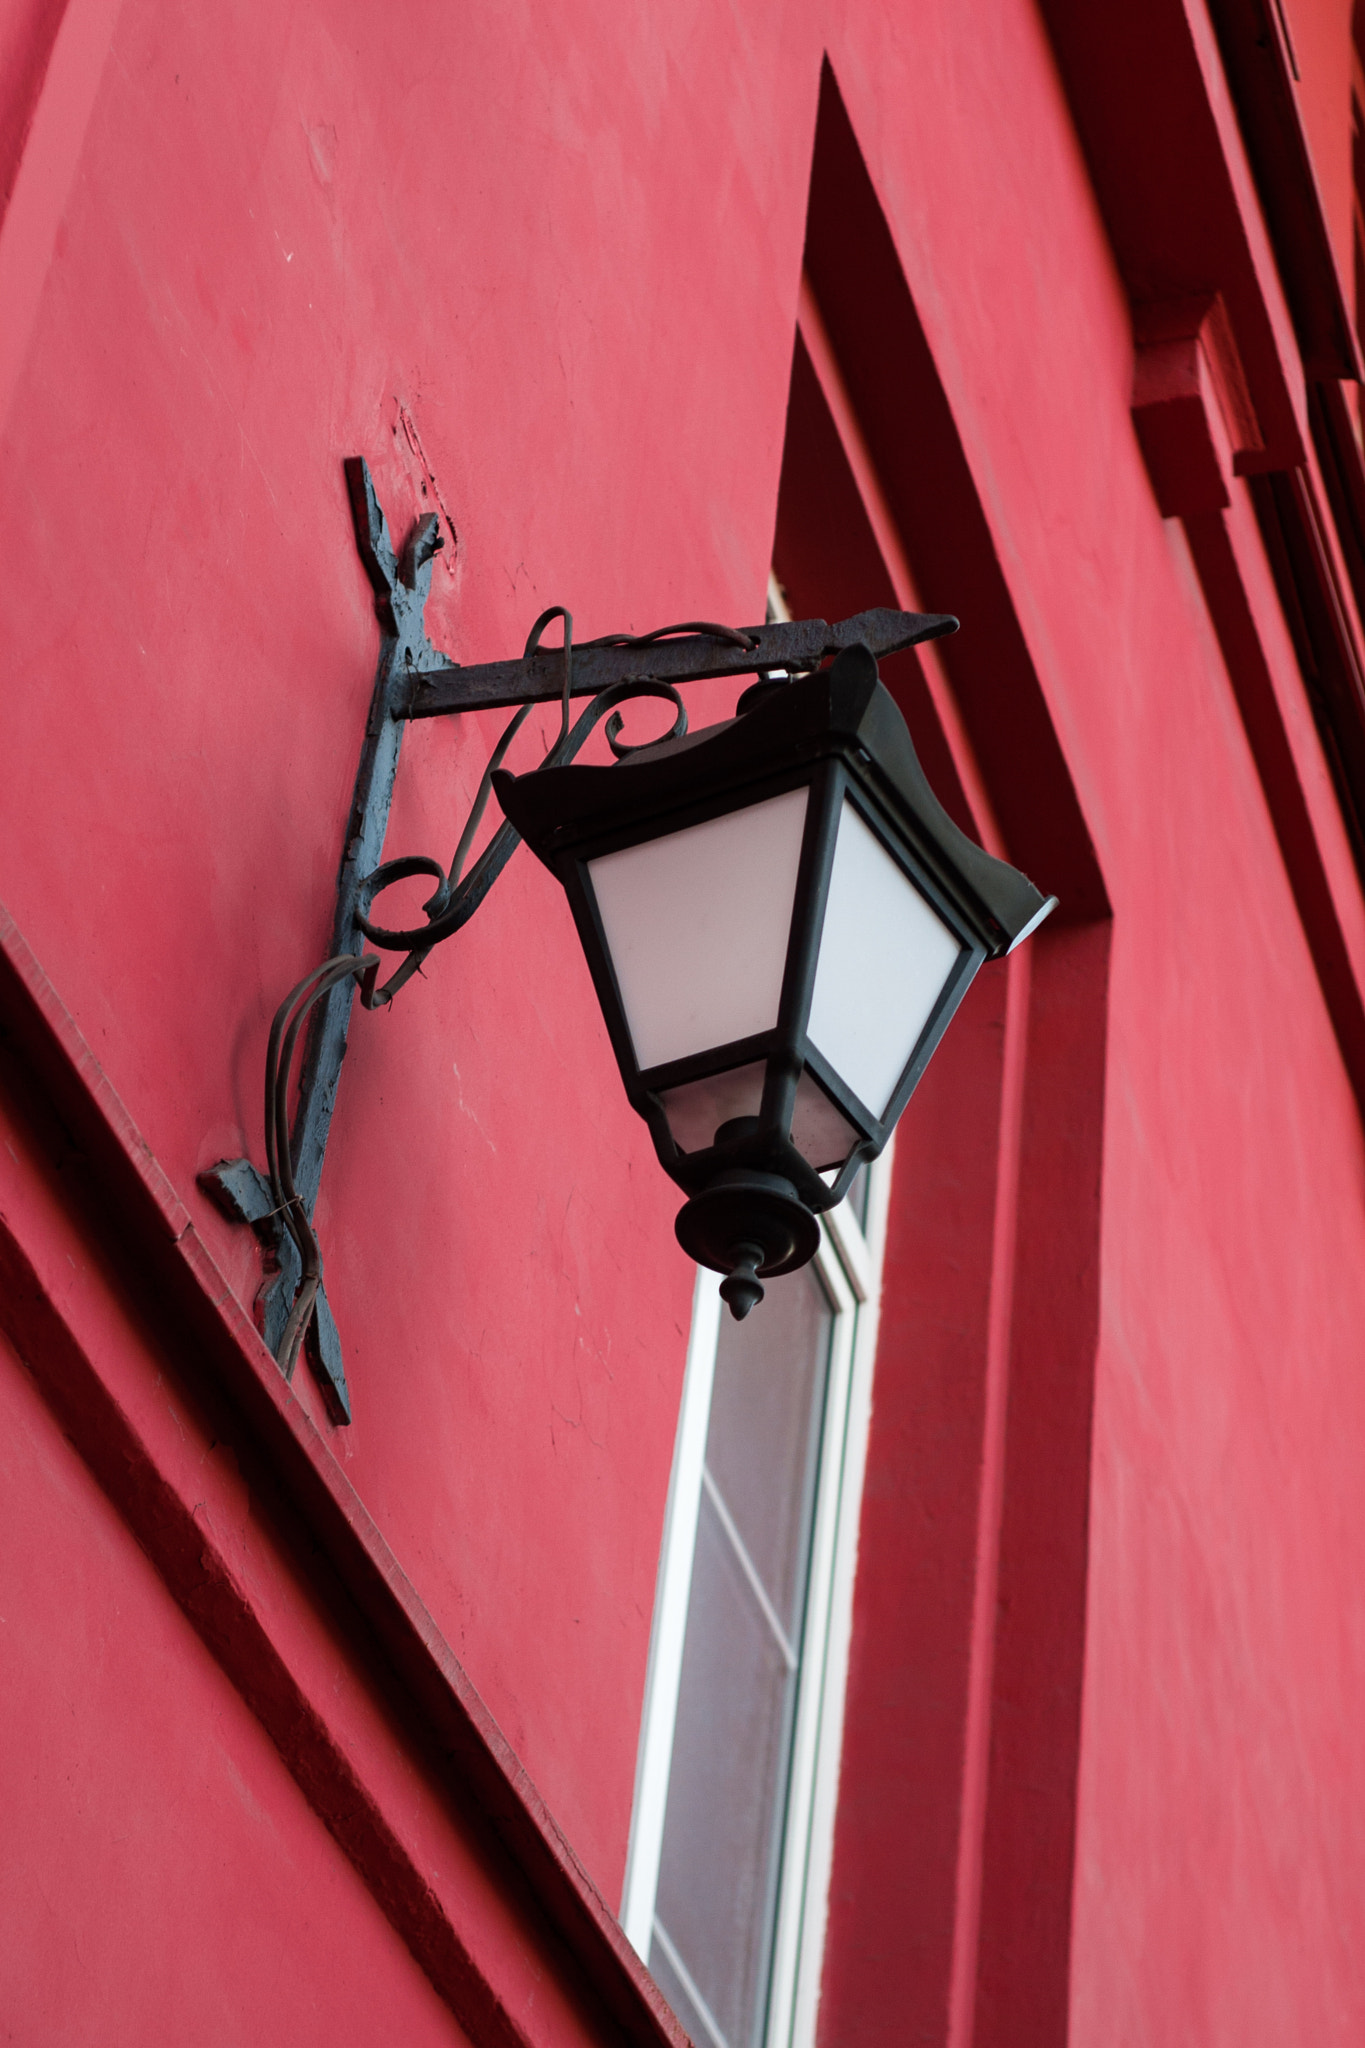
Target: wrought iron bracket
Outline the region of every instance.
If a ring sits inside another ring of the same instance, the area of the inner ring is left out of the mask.
[[[428,514],[415,524],[400,555],[396,551],[366,463],[354,457],[344,465],[359,554],[373,588],[381,633],[379,658],[343,842],[330,950],[333,954],[359,953],[364,945],[355,923],[361,882],[381,861],[413,676],[449,665],[427,638],[424,615],[435,557],[442,545],[437,516]],[[353,979],[330,990],[313,1014],[302,1068],[292,1142],[296,1184],[311,1220],[316,1203],[356,989]],[[302,1273],[298,1252],[273,1201],[270,1185],[248,1159],[221,1162],[199,1177],[200,1186],[231,1219],[251,1224],[273,1257],[275,1270],[267,1274],[257,1300],[257,1315],[267,1347],[277,1356]],[[308,1336],[309,1359],[334,1422],[350,1423],[351,1409],[340,1339],[322,1287]]]
[[[956,629],[953,617],[871,609],[832,627],[822,620],[769,623],[737,632],[705,626],[667,629],[665,636],[616,636],[574,649],[571,664],[562,649],[539,650],[537,629],[523,658],[468,666],[453,662],[429,643],[424,620],[434,561],[443,544],[435,514],[417,520],[400,554],[395,548],[365,460],[351,457],[345,471],[358,549],[372,587],[381,631],[378,663],[343,842],[330,952],[333,961],[363,954],[366,937],[393,950],[405,935],[381,933],[368,924],[369,885],[377,885],[404,728],[409,720],[564,699],[567,665],[571,697],[592,697],[593,704],[550,757],[570,758],[601,711],[635,694],[675,696],[675,685],[709,678],[806,672],[858,641],[880,657]],[[357,972],[347,970],[312,1008],[289,1147],[296,1206],[306,1213],[305,1246],[316,1252],[311,1227],[357,988]],[[291,1374],[281,1351],[303,1281],[303,1260],[277,1190],[249,1159],[223,1160],[199,1177],[199,1186],[231,1220],[252,1226],[266,1250],[270,1265],[257,1298],[257,1318],[267,1345]],[[320,1277],[314,1277],[315,1295],[304,1338],[309,1360],[334,1423],[350,1423],[351,1409],[340,1340]],[[465,902],[437,917],[455,889],[456,875],[432,897],[430,934],[408,935],[409,971],[429,945],[452,933],[476,908],[515,843],[514,834],[491,861],[486,857],[464,883]],[[431,861],[393,864],[407,872],[439,872]],[[389,999],[382,989],[368,1004]]]

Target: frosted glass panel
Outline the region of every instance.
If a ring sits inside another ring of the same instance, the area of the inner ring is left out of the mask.
[[[645,1070],[776,1026],[808,795],[803,787],[687,829],[595,859],[588,866],[639,1066]]]
[[[811,1041],[866,1106],[880,1118],[963,948],[850,803],[845,801],[840,820],[808,1029]]]
[[[808,1072],[803,1071],[798,1084],[792,1119],[791,1134],[793,1142],[810,1165],[820,1171],[841,1165],[860,1136]]]
[[[703,1150],[713,1143],[716,1130],[723,1122],[742,1116],[757,1116],[760,1112],[766,1067],[761,1060],[662,1092],[661,1097],[675,1141],[684,1152]]]
[[[734,1118],[760,1114],[766,1066],[761,1060],[662,1092],[661,1097],[675,1141],[685,1153],[709,1148],[720,1125]],[[816,1170],[840,1165],[860,1136],[808,1072],[803,1072],[797,1087],[791,1130],[793,1143]]]
[[[858,1170],[852,1182],[846,1199],[862,1230],[867,1231],[870,1184],[870,1166],[865,1163]]]

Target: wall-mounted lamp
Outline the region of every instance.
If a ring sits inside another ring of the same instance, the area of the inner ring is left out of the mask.
[[[435,519],[420,521],[399,561],[363,461],[346,467],[360,548],[375,589],[384,641],[343,856],[331,957],[291,992],[271,1027],[266,1076],[266,1176],[245,1160],[222,1162],[200,1181],[233,1218],[252,1223],[274,1252],[278,1269],[263,1289],[264,1335],[289,1378],[304,1341],[335,1420],[350,1421],[349,1397],[311,1220],[356,983],[368,1009],[390,1001],[434,947],[468,921],[522,836],[566,887],[630,1102],[648,1122],[661,1165],[688,1194],[676,1231],[689,1255],[725,1274],[721,1292],[739,1317],[763,1297],[762,1279],[803,1265],[818,1245],[818,1214],[842,1199],[860,1165],[879,1154],[979,965],[1025,939],[1054,907],[1020,872],[982,851],[955,826],[929,790],[900,711],[878,679],[876,657],[956,630],[955,618],[874,610],[832,628],[817,619],[734,630],[703,622],[573,646],[570,614],[555,606],[536,622],[521,660],[461,668],[429,646],[422,617],[439,538]],[[517,704],[490,761],[450,869],[423,857],[379,862],[404,722],[412,718]],[[678,683],[755,673],[733,719],[689,737]],[[558,698],[561,732],[540,768],[514,777],[500,763],[531,706]],[[420,874],[436,881],[422,927],[389,931],[371,921],[372,900],[390,884]],[[619,705],[644,695],[668,699],[677,714],[667,737],[642,748],[621,743]],[[465,864],[492,789],[507,816],[467,874]],[[602,717],[614,765],[569,766]],[[294,1052],[305,1025],[310,1027],[292,1133],[287,1096]],[[384,986],[362,940],[406,957]],[[564,619],[564,648],[541,651],[540,636],[555,616]],[[592,698],[574,723],[572,698]]]
[[[630,1101],[649,1125],[661,1164],[690,1196],[676,1222],[680,1244],[695,1259],[728,1275],[720,1291],[738,1317],[762,1298],[761,1279],[804,1265],[818,1245],[817,1215],[843,1198],[859,1166],[881,1152],[931,1054],[982,961],[1019,943],[1053,907],[1019,872],[982,851],[959,831],[928,789],[905,724],[865,642],[854,642],[817,674],[747,690],[733,721],[641,749],[613,767],[553,768],[492,778],[500,803],[520,834],[566,887]],[[916,627],[950,628],[949,620],[916,619]]]

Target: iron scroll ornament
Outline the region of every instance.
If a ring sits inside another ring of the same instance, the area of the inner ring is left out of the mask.
[[[304,1349],[334,1424],[349,1424],[352,1413],[340,1338],[326,1295],[322,1257],[313,1217],[355,995],[367,1011],[389,1005],[437,946],[456,934],[476,912],[519,843],[519,833],[506,819],[467,868],[498,770],[532,707],[558,701],[560,732],[534,774],[572,763],[599,723],[618,763],[637,751],[622,739],[622,707],[639,700],[663,700],[674,707],[673,725],[651,748],[687,734],[687,714],[677,686],[706,678],[755,675],[740,709],[859,644],[882,656],[957,630],[955,617],[874,609],[832,627],[822,620],[772,622],[739,630],[704,620],[574,643],[572,615],[562,606],[548,607],[533,624],[520,659],[461,666],[430,645],[423,622],[434,560],[444,543],[434,514],[417,520],[400,555],[394,547],[366,462],[352,457],[345,468],[358,549],[374,592],[381,633],[378,666],[344,838],[330,954],[294,987],[276,1012],[268,1039],[264,1092],[265,1174],[246,1158],[221,1161],[199,1177],[199,1185],[232,1220],[253,1226],[271,1262],[256,1305],[263,1335],[288,1382]],[[449,867],[425,855],[381,859],[404,726],[412,720],[498,707],[516,707],[485,768]],[[374,920],[375,901],[388,887],[421,875],[435,882],[420,926],[392,929]],[[292,1128],[289,1113],[291,1075],[301,1041],[304,1047]],[[555,620],[562,620],[563,646],[545,649],[541,637]],[[404,956],[386,981],[380,981],[383,954]],[[582,696],[589,701],[576,720],[571,707]]]

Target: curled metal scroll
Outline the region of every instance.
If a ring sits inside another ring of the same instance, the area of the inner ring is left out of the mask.
[[[448,872],[426,856],[408,856],[383,863],[362,881],[355,925],[378,948],[408,955],[388,982],[361,995],[366,1008],[379,1008],[389,1003],[434,947],[460,929],[478,908],[517,845],[519,836],[509,822],[502,823],[466,877],[462,870],[491,794],[493,776],[532,707],[521,706],[507,725],[489,759]],[[661,699],[674,705],[675,719],[667,734],[647,744],[657,745],[686,735],[687,712],[675,686],[648,675],[615,683],[597,694],[571,725],[573,635],[571,615],[562,607],[551,607],[540,615],[527,638],[526,659],[536,651],[546,625],[557,616],[564,620],[564,681],[559,735],[537,770],[565,765],[576,757],[598,723],[608,714],[605,736],[615,758],[623,759],[638,749],[621,741],[622,720],[619,706],[643,697]],[[375,897],[390,886],[417,875],[430,875],[439,885],[423,906],[426,925],[393,930],[374,923],[369,916]],[[723,636],[744,647],[752,645],[752,636],[708,623],[690,622],[641,636],[610,636],[584,645],[650,645],[667,636],[696,633]]]
[[[342,953],[327,960],[295,986],[275,1015],[268,1042],[265,1084],[266,1153],[271,1199],[298,1251],[303,1272],[276,1356],[287,1380],[291,1378],[316,1308],[322,1284],[321,1247],[295,1182],[288,1116],[290,1074],[300,1036],[308,1016],[333,987],[352,977],[359,980],[362,1006],[373,1011],[390,1003],[435,946],[461,929],[479,907],[520,841],[514,826],[504,820],[467,874],[463,871],[491,794],[492,778],[534,705],[523,704],[508,723],[489,758],[449,869],[427,856],[404,856],[382,863],[361,881],[355,925],[374,947],[406,956],[387,982],[378,986],[379,954]],[[572,762],[604,716],[606,741],[618,762],[642,749],[621,741],[621,706],[640,698],[671,702],[676,714],[668,733],[646,744],[656,746],[686,735],[687,711],[675,686],[649,674],[616,682],[599,692],[572,723],[573,621],[567,609],[555,606],[544,611],[532,627],[525,650],[527,659],[536,651],[545,628],[556,616],[564,621],[564,678],[559,735],[535,772]],[[428,876],[438,885],[423,906],[427,924],[399,930],[377,926],[368,916],[375,898],[388,887],[417,876]],[[701,634],[729,641],[747,651],[757,644],[752,635],[706,622],[689,622],[640,636],[614,635],[582,645],[645,648],[678,635]]]
[[[385,951],[402,951],[409,956],[387,983],[361,998],[367,1008],[377,1008],[389,1002],[436,944],[458,932],[479,906],[520,841],[514,827],[504,820],[467,876],[462,876],[463,863],[491,792],[491,778],[526,715],[525,708],[515,715],[491,756],[450,870],[426,856],[407,856],[383,863],[362,881],[356,925],[370,943]],[[612,685],[595,697],[567,733],[563,733],[535,772],[572,761],[602,718],[610,713],[605,734],[614,755],[621,760],[638,749],[620,742],[621,714],[617,706],[638,698],[661,698],[675,706],[675,721],[663,739],[677,739],[687,732],[687,712],[675,687],[650,677]],[[431,875],[439,885],[423,906],[428,922],[424,926],[392,929],[376,925],[368,915],[375,897],[391,885],[417,875]]]

